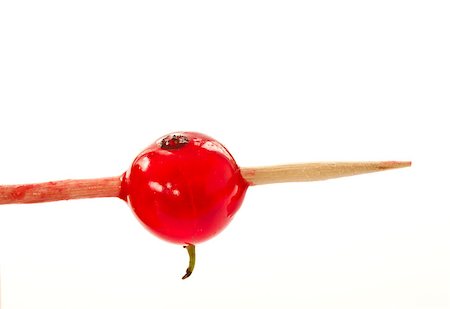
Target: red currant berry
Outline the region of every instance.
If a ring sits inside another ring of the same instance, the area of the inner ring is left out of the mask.
[[[249,184],[242,176],[239,168],[231,155],[224,146],[212,138],[202,134],[190,132],[176,132],[168,135],[158,140],[139,154],[123,178],[122,187],[122,197],[126,199],[142,223],[151,231],[158,236],[170,242],[182,244],[196,244],[215,236],[227,226],[242,203],[244,196]]]

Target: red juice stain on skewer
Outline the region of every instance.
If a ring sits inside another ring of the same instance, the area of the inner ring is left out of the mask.
[[[222,231],[230,222],[240,207],[249,186],[273,183],[322,180],[411,166],[411,162],[390,161],[372,162],[328,162],[295,164],[249,168],[240,168],[226,148],[213,138],[199,133],[189,132],[175,132],[162,137],[142,151],[134,160],[129,170],[121,176],[95,179],[53,181],[44,183],[21,185],[0,185],[0,204],[34,203],[72,199],[106,197],[119,197],[129,204],[138,218],[152,233],[165,240],[186,247],[189,254],[189,266],[183,279],[190,277],[195,265],[195,245],[213,237]]]

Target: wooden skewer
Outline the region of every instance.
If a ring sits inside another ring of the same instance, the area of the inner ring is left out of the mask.
[[[411,166],[411,162],[388,161],[382,161],[380,162],[334,162],[312,163],[295,164],[261,167],[241,168],[241,172],[244,179],[251,185],[258,185],[285,182],[295,182],[316,181],[381,171]],[[108,197],[121,197],[121,176],[107,178],[91,179],[65,180],[23,185],[0,185],[0,204],[11,204],[34,203],[74,199]]]
[[[291,182],[301,182],[316,181],[362,174],[412,166],[410,161],[377,161],[375,162],[322,162],[314,163],[292,164],[274,166],[245,168],[241,168],[242,176],[252,185],[258,185],[274,183]]]

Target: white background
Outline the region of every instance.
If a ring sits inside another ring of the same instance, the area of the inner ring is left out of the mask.
[[[450,308],[450,276],[449,113],[445,108],[450,102],[450,6],[448,1],[204,1],[0,0],[0,183],[18,183],[118,175],[127,169],[138,152],[161,135],[178,129],[204,132],[224,143],[241,166],[328,160],[413,160],[412,168],[323,182],[270,185],[250,188],[243,205],[232,224],[219,236],[197,247],[198,259],[194,275],[184,282],[180,278],[187,265],[187,255],[183,248],[159,240],[140,225],[128,207],[118,199],[83,200],[34,205],[0,206],[0,252],[1,308],[247,308]]]

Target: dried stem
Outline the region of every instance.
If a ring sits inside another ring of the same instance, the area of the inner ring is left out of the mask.
[[[185,274],[182,278],[183,280],[186,279],[191,276],[192,273],[195,267],[196,257],[195,249],[195,245],[191,244],[189,244],[182,247],[186,248],[189,256],[189,264]]]
[[[323,180],[375,172],[391,169],[407,167],[411,166],[411,162],[407,161],[380,161],[376,162],[326,162],[312,163],[294,164],[263,167],[241,168],[242,176],[252,185],[256,185],[286,182],[302,182]]]
[[[0,186],[0,204],[12,204],[35,203],[74,199],[109,197],[119,197],[121,186],[121,177],[115,177],[92,179],[70,180],[55,181],[42,183],[19,185],[6,185]]]

